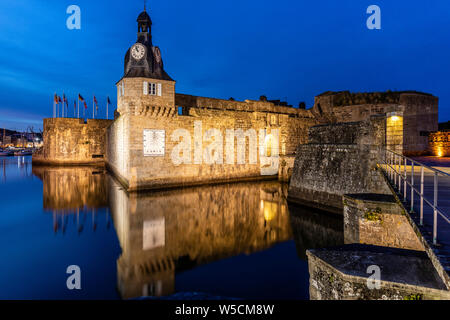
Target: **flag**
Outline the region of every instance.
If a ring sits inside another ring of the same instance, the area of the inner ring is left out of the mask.
[[[64,93],[63,96],[63,101],[66,106],[68,106],[68,102],[66,97]]]
[[[74,100],[74,113],[75,115],[77,105],[76,104],[76,100]]]
[[[111,102],[108,96],[107,99],[107,103],[110,104],[111,104]]]
[[[54,99],[54,103],[58,103],[58,97],[56,93],[55,92]]]
[[[85,109],[87,109],[88,108],[86,103],[87,102],[83,100]]]
[[[58,96],[58,103],[62,103],[61,97]]]
[[[95,107],[96,105],[96,109],[98,112],[98,103],[96,98],[95,95],[93,96]]]
[[[82,97],[80,93],[78,96],[78,99],[81,101],[85,101],[83,97]]]

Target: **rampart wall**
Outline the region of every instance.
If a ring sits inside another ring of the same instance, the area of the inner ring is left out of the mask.
[[[106,149],[106,128],[114,121],[108,120],[87,119],[86,124],[83,119],[73,118],[49,118],[44,120],[44,128],[43,135],[44,145],[42,149],[33,156],[33,163],[58,164],[89,164],[99,162],[103,162]]]

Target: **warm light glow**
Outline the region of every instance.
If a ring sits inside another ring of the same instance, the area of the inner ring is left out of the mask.
[[[396,121],[400,120],[400,117],[396,116],[392,116],[394,117],[391,117],[391,120],[395,122]]]
[[[439,147],[437,154],[438,157],[443,157],[444,155],[444,153],[442,149],[440,148]]]
[[[267,135],[265,139],[265,145],[266,153],[267,157],[271,157],[272,155],[272,144],[273,136],[271,135]]]
[[[263,213],[264,211],[264,220],[268,222],[272,220],[277,216],[278,210],[278,205],[276,202],[266,201],[263,200],[262,203],[264,206]]]

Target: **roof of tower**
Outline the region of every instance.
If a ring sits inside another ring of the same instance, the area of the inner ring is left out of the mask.
[[[137,19],[138,22],[143,21],[150,21],[151,23],[151,19],[150,17],[146,11],[145,9],[144,11],[140,13]]]

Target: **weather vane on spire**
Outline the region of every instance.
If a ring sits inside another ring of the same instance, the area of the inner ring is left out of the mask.
[[[144,11],[146,11],[146,0],[142,0],[144,1]]]

